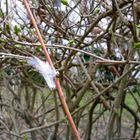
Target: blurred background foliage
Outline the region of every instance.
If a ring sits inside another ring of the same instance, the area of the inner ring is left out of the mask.
[[[127,0],[108,0],[104,1],[100,0],[40,0],[29,0],[30,5],[38,26],[55,67],[60,73],[59,77],[64,93],[68,105],[76,125],[79,130],[82,139],[87,140],[112,140],[124,138],[138,140],[140,137],[140,96],[139,87],[140,83],[139,68],[139,47],[139,17],[140,11],[138,11],[136,6],[140,5],[139,1]],[[44,80],[38,72],[27,64],[25,57],[29,57],[34,55],[45,61],[45,57],[37,38],[35,31],[24,6],[22,0],[1,0],[0,3],[0,139],[14,140],[19,139],[30,140],[72,140],[74,139],[61,107],[57,92],[49,89]],[[105,61],[102,63],[98,62],[97,57],[107,60],[124,61],[125,59],[128,63],[109,63]],[[19,55],[15,56],[3,55],[2,53]],[[113,112],[116,119],[117,120],[113,120]],[[115,108],[118,113],[114,113]],[[92,56],[85,51],[93,54]],[[20,56],[24,56],[22,59]],[[133,63],[128,62],[133,61]]]

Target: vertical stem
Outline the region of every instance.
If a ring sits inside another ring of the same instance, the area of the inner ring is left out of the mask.
[[[64,97],[63,94],[60,84],[60,83],[56,78],[56,88],[57,86],[58,95],[59,97],[64,111],[67,116],[67,118],[69,122],[69,125],[70,123],[74,136],[75,134],[76,140],[80,140],[80,136],[78,131],[75,125],[71,115],[69,109],[67,105]]]
[[[57,78],[55,78],[56,86],[58,93],[58,95],[60,99],[63,109],[67,117],[69,123],[72,129],[74,135],[76,139],[76,140],[80,140],[80,136],[78,131],[75,125],[71,115],[68,107],[66,103],[65,99],[63,95],[62,89],[60,85],[59,79]],[[47,60],[51,67],[52,66],[53,68],[53,64],[46,48],[40,32],[37,25],[32,13],[31,8],[30,10],[29,4],[27,0],[24,0],[24,3],[30,17],[31,21],[32,22],[34,27],[36,30],[37,35],[38,39],[41,44],[42,48],[43,49]]]

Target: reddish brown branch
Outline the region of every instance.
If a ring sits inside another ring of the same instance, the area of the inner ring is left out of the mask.
[[[80,136],[78,131],[75,125],[69,110],[64,97],[63,94],[59,80],[57,78],[55,79],[56,85],[56,86],[60,100],[64,111],[66,115],[70,125],[72,129],[74,135],[76,139],[76,140],[80,140]],[[41,44],[42,48],[43,49],[47,60],[50,65],[53,66],[53,64],[46,48],[40,32],[38,28],[37,24],[34,18],[31,10],[29,6],[29,4],[27,0],[24,0],[24,3],[29,15],[29,19],[30,18],[33,25],[36,30],[37,35],[38,39]]]

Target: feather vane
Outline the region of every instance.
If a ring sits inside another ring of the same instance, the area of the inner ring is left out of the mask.
[[[37,70],[44,78],[48,86],[51,90],[54,89],[56,89],[55,78],[57,73],[54,67],[50,66],[48,62],[47,61],[45,62],[39,59],[38,57],[34,56],[35,57],[31,57],[27,59],[27,63]]]

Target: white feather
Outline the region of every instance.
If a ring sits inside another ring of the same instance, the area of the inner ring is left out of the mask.
[[[53,67],[51,67],[47,61],[45,62],[34,56],[35,57],[29,57],[31,58],[27,59],[27,63],[36,69],[44,78],[47,84],[50,89],[55,89],[56,87],[55,80],[54,80],[56,76],[57,72],[56,71]]]

